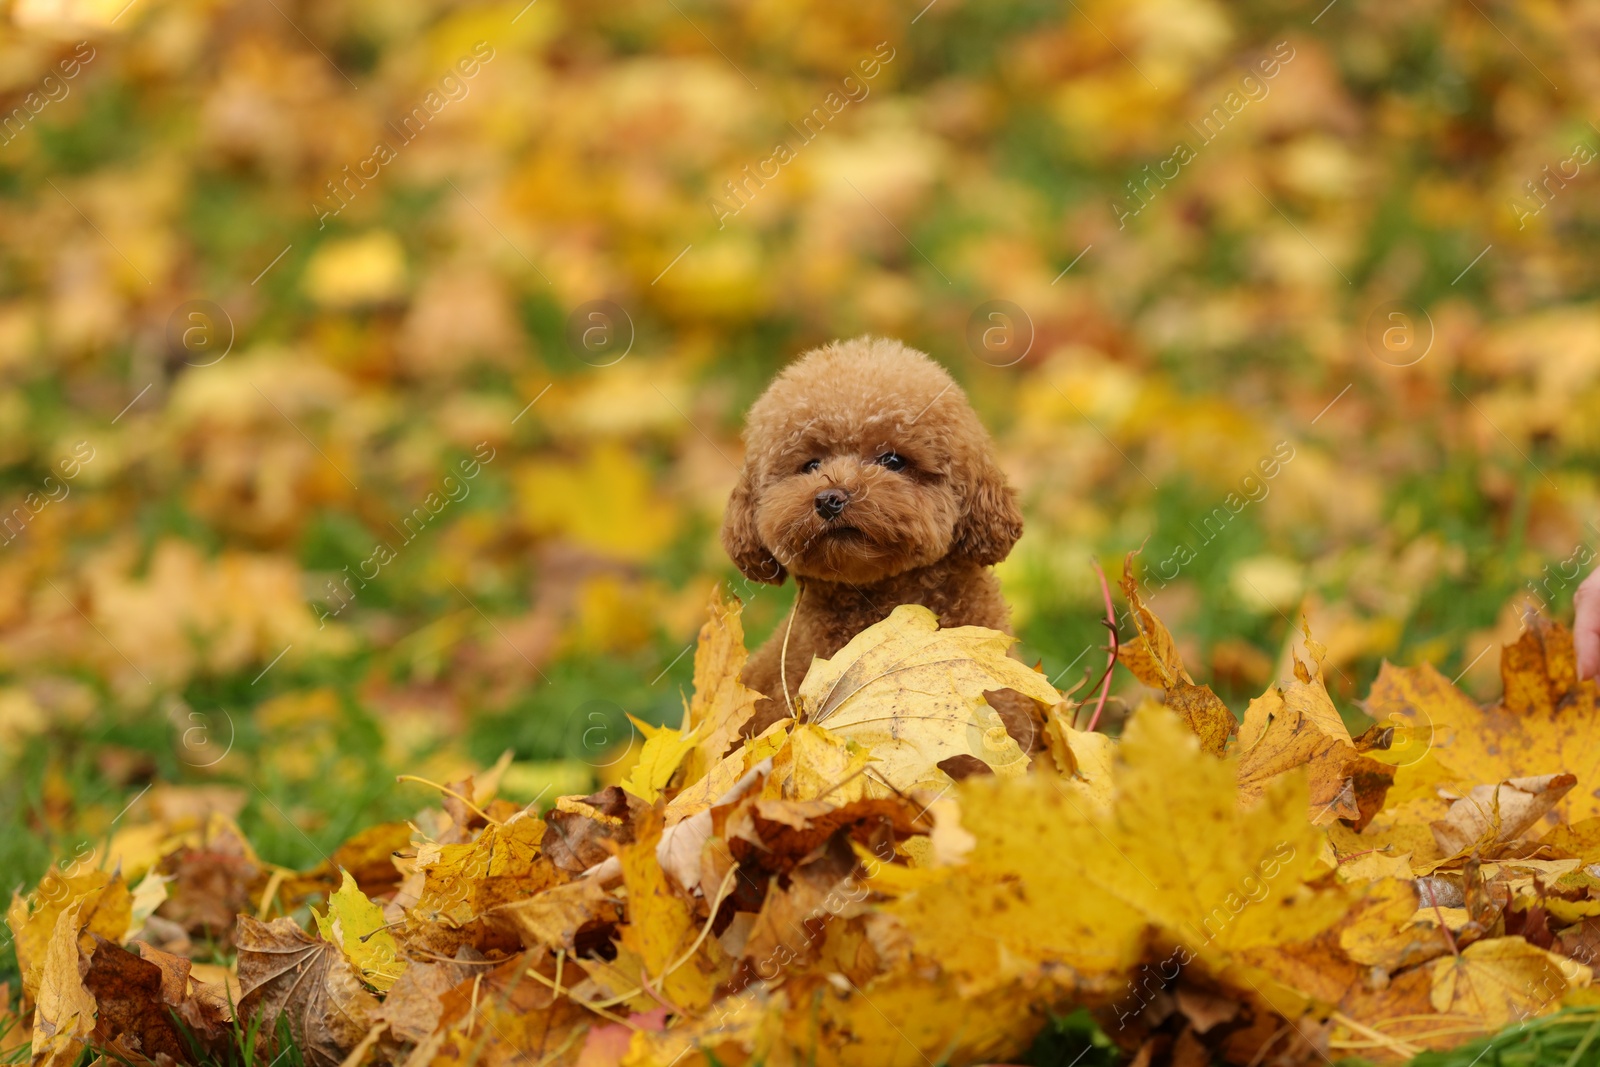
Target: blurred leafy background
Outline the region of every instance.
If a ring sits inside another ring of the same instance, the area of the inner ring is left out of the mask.
[[[897,336],[952,368],[993,430],[1029,517],[1025,537],[1000,570],[1026,653],[1065,689],[1103,666],[1100,594],[1089,560],[1167,568],[1152,599],[1195,669],[1236,705],[1275,675],[1301,613],[1331,649],[1332,686],[1352,718],[1380,659],[1433,662],[1484,696],[1498,690],[1493,643],[1515,635],[1529,597],[1565,613],[1599,518],[1600,269],[1594,256],[1600,4],[1347,0],[1301,4],[1199,0],[817,0],[450,3],[427,0],[11,0],[0,42],[0,869],[8,890],[104,834],[153,781],[225,788],[264,859],[303,867],[359,828],[430,799],[399,770],[443,781],[510,748],[517,760],[502,790],[527,799],[588,790],[631,743],[627,718],[676,722],[709,587],[734,580],[754,642],[781,621],[793,591],[740,585],[715,536],[740,455],[740,414],[774,371],[811,345],[864,332]],[[579,344],[592,301],[612,302],[603,353]],[[427,122],[408,142],[396,129],[419,105]]]

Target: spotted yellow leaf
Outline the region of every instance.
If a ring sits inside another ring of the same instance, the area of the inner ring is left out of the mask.
[[[885,620],[861,632],[829,660],[814,660],[799,690],[800,717],[870,750],[875,760],[870,771],[901,792],[919,787],[945,788],[951,779],[936,765],[953,756],[972,755],[990,766],[998,774],[1015,777],[1026,771],[1027,759],[983,697],[985,691],[1012,689],[1050,707],[1060,696],[1044,677],[1006,654],[1016,639],[990,629],[973,626],[940,629],[935,614],[921,605],[901,605]]]

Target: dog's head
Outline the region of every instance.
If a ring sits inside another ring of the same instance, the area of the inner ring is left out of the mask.
[[[777,584],[787,575],[866,585],[956,554],[987,566],[1004,559],[1022,531],[1022,517],[1014,495],[993,458],[989,436],[950,374],[926,356],[891,340],[860,338],[815,349],[783,371],[752,407],[747,419],[745,463],[727,509],[721,538],[731,558],[749,579]]]

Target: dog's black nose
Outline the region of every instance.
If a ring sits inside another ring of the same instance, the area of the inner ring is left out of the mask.
[[[837,518],[843,511],[849,499],[849,493],[843,489],[835,488],[830,488],[818,492],[815,496],[814,503],[817,514],[825,521]]]

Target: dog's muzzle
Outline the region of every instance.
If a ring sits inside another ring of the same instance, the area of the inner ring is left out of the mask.
[[[819,517],[826,521],[830,521],[838,517],[843,511],[849,500],[849,493],[845,490],[838,488],[829,488],[818,492],[815,496],[814,503],[815,510]]]

